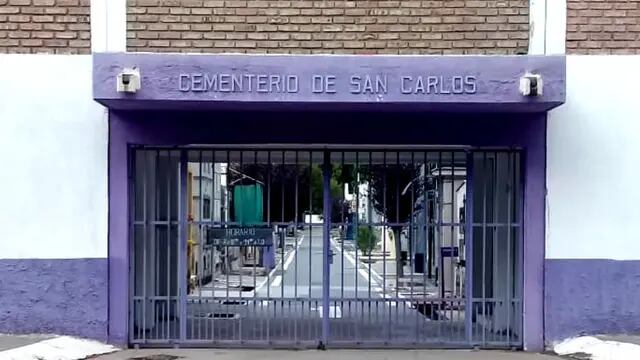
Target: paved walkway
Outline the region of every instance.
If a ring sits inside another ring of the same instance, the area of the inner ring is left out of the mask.
[[[24,346],[30,345],[48,339],[52,338],[55,336],[43,335],[10,335],[0,334],[0,353],[7,350]],[[4,360],[1,355],[0,359]]]
[[[178,349],[161,350],[144,349],[146,350],[131,350],[100,356],[93,359],[106,360],[128,360],[132,359],[141,360],[169,360],[173,359],[180,360],[272,360],[324,360],[328,358],[339,360],[443,360],[558,360],[560,357],[542,354],[519,352],[497,351],[481,351],[427,350],[422,351],[414,350],[340,350],[318,351],[292,351],[224,350]],[[168,355],[169,357],[156,357],[152,355]]]
[[[486,360],[560,360],[558,356],[512,351],[481,351],[459,350],[334,350],[322,351],[312,350],[298,351],[276,350],[238,350],[216,349],[142,349],[140,350],[125,350],[103,355],[91,356],[87,359],[96,360],[247,360],[323,360],[330,358],[337,360]],[[84,359],[87,354],[109,352],[108,346],[84,340],[44,335],[22,336],[0,334],[0,360],[32,360],[36,358],[46,360],[73,359]],[[40,345],[50,341],[57,342],[54,347],[60,351],[56,352],[51,349]],[[85,349],[85,355],[78,353],[79,348]],[[62,350],[66,351],[63,355]]]

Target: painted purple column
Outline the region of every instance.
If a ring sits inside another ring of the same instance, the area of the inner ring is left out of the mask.
[[[546,182],[546,115],[542,114],[528,123],[527,136],[525,140],[527,144],[525,156],[524,213],[524,242],[523,246],[524,278],[523,300],[524,324],[524,348],[528,351],[544,351],[544,326],[543,315],[544,293],[543,289],[544,283],[545,216]]]
[[[111,111],[109,125],[109,145],[108,184],[109,188],[108,223],[108,267],[109,279],[108,283],[109,291],[108,322],[108,342],[119,345],[126,345],[128,332],[128,301],[129,277],[128,273],[129,263],[128,234],[128,180],[127,176],[128,168],[128,152],[126,140],[127,131],[123,123],[116,120],[116,116]]]
[[[323,214],[324,219],[323,230],[323,287],[322,291],[323,297],[322,345],[325,346],[328,342],[330,331],[330,267],[331,247],[330,242],[331,220],[331,181],[332,171],[329,151],[324,153],[323,174],[323,205],[324,209]]]

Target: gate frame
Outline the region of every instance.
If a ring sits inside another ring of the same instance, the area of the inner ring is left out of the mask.
[[[502,153],[517,154],[520,159],[523,153],[521,148],[487,148],[453,147],[447,148],[424,146],[398,146],[384,147],[336,146],[293,148],[289,145],[257,145],[253,147],[230,145],[223,146],[212,144],[205,147],[201,146],[130,146],[131,154],[130,161],[134,172],[137,160],[136,151],[170,152],[177,153],[180,160],[178,189],[180,201],[177,210],[180,218],[186,219],[186,202],[189,197],[187,182],[189,153],[193,151],[202,153],[207,151],[218,152],[233,152],[303,152],[312,151],[322,155],[320,166],[322,173],[323,199],[323,219],[332,219],[332,197],[330,189],[333,165],[330,155],[341,152],[344,160],[344,152],[382,152],[386,153],[421,152],[428,153],[439,153],[442,160],[442,153],[465,153],[466,175],[457,177],[466,181],[467,206],[465,208],[465,230],[468,235],[465,245],[465,254],[473,254],[473,229],[475,225],[473,214],[473,200],[474,156],[478,154],[497,154]],[[384,348],[470,348],[479,346],[491,348],[521,347],[522,339],[518,340],[518,344],[496,344],[492,343],[479,345],[473,341],[472,317],[467,316],[465,322],[465,341],[452,341],[419,343],[413,342],[400,343],[356,341],[354,346],[341,342],[337,344],[329,341],[331,333],[330,314],[331,256],[330,235],[334,222],[323,221],[323,258],[323,290],[320,301],[324,304],[321,325],[322,331],[319,337],[309,342],[291,342],[270,340],[266,343],[256,343],[251,340],[187,339],[187,321],[180,321],[176,338],[150,339],[142,345],[146,347],[164,347],[170,345],[185,347],[261,347],[309,349],[314,348],[325,350],[328,346],[342,348],[366,348],[377,348],[384,344]],[[187,262],[186,248],[188,235],[183,220],[178,226],[178,244],[180,253],[177,258],[178,266],[178,293],[186,292],[188,285],[182,264]],[[465,276],[466,290],[464,300],[467,309],[473,309],[473,272],[467,271]],[[181,319],[187,319],[188,295],[175,300]],[[142,344],[131,337],[135,315],[129,312],[129,344],[137,347]],[[135,179],[130,179],[129,196],[135,199]],[[133,246],[134,238],[130,236],[129,243],[130,261],[134,261]],[[519,186],[517,198],[523,209],[523,186]],[[133,291],[134,272],[129,272],[129,292]],[[518,278],[517,282],[523,286],[522,272],[512,275]],[[522,171],[513,173],[524,184]],[[518,252],[518,257],[523,271],[522,252]],[[468,264],[472,264],[474,259],[472,255],[466,259]],[[516,222],[523,223],[523,217],[521,212]],[[522,311],[513,315],[523,316]],[[520,293],[520,302],[524,301]],[[525,330],[520,326],[519,331]],[[522,237],[518,236],[521,243]]]
[[[417,123],[412,120],[422,117],[420,113],[401,113],[406,119],[399,124],[420,126],[426,131],[420,133],[421,144],[416,144],[415,128],[398,131],[398,121],[392,124],[384,121],[386,116],[398,116],[399,114],[346,113],[342,115],[335,113],[329,121],[316,118],[308,127],[319,126],[318,132],[310,131],[320,138],[320,143],[331,144],[332,137],[331,124],[343,126],[348,118],[346,127],[356,125],[345,133],[357,130],[365,134],[361,137],[375,140],[373,145],[361,144],[368,147],[384,146],[386,139],[397,145],[415,148],[428,143],[440,148],[462,143],[475,149],[503,147],[522,147],[523,174],[524,178],[523,251],[526,255],[523,264],[523,349],[535,351],[543,348],[543,291],[545,172],[546,162],[546,114],[494,114],[490,116],[478,114],[474,120],[465,119],[463,115],[441,114],[439,121]],[[227,113],[217,112],[217,116],[235,118],[217,132],[212,131],[217,124],[203,120],[209,114],[110,111],[109,126],[109,341],[119,345],[128,345],[129,292],[129,178],[132,170],[130,145],[173,146],[210,143],[220,147],[231,138],[236,142],[266,145],[274,130],[269,125],[283,115],[291,121],[301,114],[291,113]],[[297,139],[305,137],[305,132],[290,132],[276,137],[278,142],[291,148]],[[357,128],[360,124],[370,124],[371,118],[383,122],[382,130],[373,126]],[[248,126],[258,126],[252,139],[247,139],[243,131]],[[191,116],[184,124],[176,122],[173,117]],[[253,115],[269,120],[251,121]],[[319,114],[302,114],[311,120]],[[307,147],[319,142],[306,140]],[[335,145],[340,148],[358,148],[354,146]]]

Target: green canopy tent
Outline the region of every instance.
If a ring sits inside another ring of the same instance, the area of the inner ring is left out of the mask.
[[[239,222],[241,226],[258,226],[264,221],[263,210],[263,187],[259,184],[254,184],[250,185],[234,185],[233,194],[234,217],[235,221]],[[273,268],[275,265],[275,252],[272,245],[260,249],[260,266],[267,268]]]
[[[263,192],[262,185],[258,184],[251,185],[235,185],[233,191],[234,219],[243,226],[250,226],[259,224],[263,222]]]

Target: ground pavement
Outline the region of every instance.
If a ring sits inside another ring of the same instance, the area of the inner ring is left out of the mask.
[[[141,349],[119,350],[107,345],[92,341],[66,337],[44,336],[28,336],[0,335],[0,360],[79,360],[83,359],[100,360],[253,360],[324,360],[328,358],[335,360],[485,360],[557,360],[562,359],[553,355],[512,351],[437,350],[329,350],[325,351],[313,350],[300,351],[276,350],[237,350],[215,349]],[[107,352],[111,352],[104,355],[86,355]]]
[[[324,360],[330,358],[336,360],[441,360],[559,360],[559,357],[550,355],[533,353],[501,351],[471,351],[439,350],[339,350],[317,351],[284,351],[218,350],[182,349],[160,350],[129,350],[101,356],[94,359],[105,360],[209,360],[213,359],[218,360]]]

